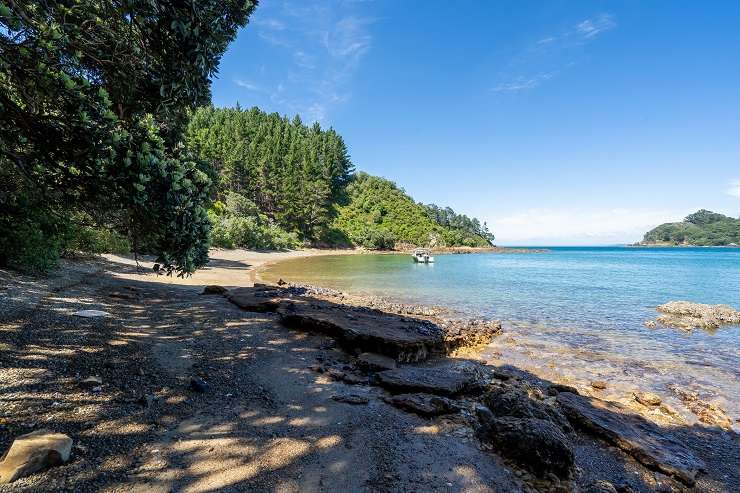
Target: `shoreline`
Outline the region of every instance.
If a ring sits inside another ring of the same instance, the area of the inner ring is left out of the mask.
[[[706,461],[707,472],[696,477],[699,491],[729,491],[740,485],[740,476],[731,469],[734,439],[724,431],[675,423],[657,426],[636,416],[646,414],[600,400],[560,382],[545,379],[503,361],[481,363],[479,352],[398,365],[398,374],[412,377],[406,383],[380,378],[378,369],[368,370],[352,344],[340,348],[335,337],[303,327],[289,327],[280,312],[242,310],[223,296],[202,296],[204,285],[251,286],[266,263],[331,252],[215,252],[210,270],[184,280],[137,271],[131,259],[67,262],[52,278],[34,278],[0,271],[5,307],[0,318],[0,343],[0,400],[8,406],[0,426],[0,450],[6,450],[14,436],[44,427],[68,434],[75,442],[71,462],[0,487],[0,492],[51,490],[126,492],[224,489],[266,491],[288,486],[286,491],[412,491],[420,488],[443,491],[584,491],[600,481],[646,493],[665,483],[679,490],[695,480],[696,464]],[[532,448],[522,455],[508,455],[513,447],[548,447],[578,473],[562,471],[544,477],[531,462]],[[333,310],[357,316],[367,313],[361,298],[321,289],[316,293],[286,289],[281,296],[335,299]],[[598,422],[630,436],[636,454],[603,435],[575,425],[590,412]],[[104,309],[110,316],[97,320],[71,316],[80,308]],[[555,429],[556,444],[531,434],[540,425]],[[511,442],[497,443],[496,426],[524,426],[508,430]],[[81,382],[91,374],[103,380],[98,390],[84,387]],[[472,378],[486,386],[481,390],[462,389]],[[193,376],[205,381],[206,387],[193,391]],[[640,463],[643,452],[657,461],[654,465]],[[567,410],[576,430],[566,423],[560,409]],[[696,454],[698,462],[679,462]],[[335,469],[338,463],[347,465],[340,475]],[[533,420],[516,412],[537,413]],[[702,454],[711,443],[713,455]],[[679,441],[684,449],[670,448]]]
[[[582,394],[605,399],[627,406],[635,412],[652,421],[664,425],[673,423],[676,419],[692,425],[719,425],[736,433],[740,430],[740,416],[729,417],[722,404],[712,399],[706,402],[699,399],[700,407],[693,401],[687,400],[686,393],[678,379],[670,385],[671,392],[652,387],[647,381],[642,385],[625,378],[612,382],[607,390],[592,387],[592,383],[601,379],[611,380],[607,374],[619,373],[621,367],[624,373],[630,372],[631,361],[628,356],[615,353],[600,355],[600,364],[593,361],[597,354],[581,355],[584,350],[566,345],[559,347],[551,340],[545,340],[547,332],[558,334],[566,328],[550,327],[519,320],[500,320],[503,328],[486,347],[481,350],[468,353],[468,357],[483,361],[489,360],[491,364],[515,365],[544,379],[577,388]],[[301,279],[286,279],[287,285],[299,286],[324,292],[330,297],[354,305],[400,312],[398,307],[414,307],[420,314],[426,309],[449,320],[471,320],[475,319],[457,310],[441,305],[420,304],[410,300],[350,291],[341,291],[326,285],[308,283]],[[642,391],[658,392],[663,400],[663,412],[659,413],[636,402],[633,393]],[[278,280],[264,277],[264,271],[287,259],[276,259],[255,268],[255,281],[274,285]],[[561,358],[581,363],[574,367],[553,363]],[[534,355],[547,350],[550,360],[546,365]],[[658,374],[669,373],[674,368],[658,366]],[[496,317],[485,317],[483,321],[494,321]],[[583,368],[583,358],[591,362]],[[724,403],[731,402],[725,395]]]

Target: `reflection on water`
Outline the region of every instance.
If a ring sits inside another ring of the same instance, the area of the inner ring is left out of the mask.
[[[499,254],[437,255],[435,264],[415,264],[409,255],[351,255],[294,259],[276,264],[262,274],[267,280],[303,281],[360,294],[384,296],[408,302],[448,306],[467,316],[498,318],[507,321],[504,337],[497,338],[488,352],[489,359],[510,363],[551,378],[557,376],[582,383],[597,379],[611,382],[606,392],[623,395],[637,388],[656,391],[671,401],[667,385],[676,383],[699,392],[703,397],[716,400],[734,418],[740,418],[740,327],[724,327],[712,333],[703,330],[687,333],[667,328],[645,329],[643,322],[656,317],[655,305],[682,299],[705,303],[723,303],[740,307],[740,248],[707,249],[697,248],[664,249],[622,248],[553,248],[549,254]]]

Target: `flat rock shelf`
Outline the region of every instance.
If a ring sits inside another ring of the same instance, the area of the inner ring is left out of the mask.
[[[443,356],[461,349],[487,344],[501,328],[500,322],[445,320],[432,317],[410,317],[377,309],[340,303],[328,296],[320,294],[304,287],[292,287],[286,288],[260,285],[250,288],[239,288],[229,291],[225,297],[244,310],[259,312],[276,312],[284,325],[297,329],[319,332],[332,336],[342,345],[350,349],[380,354],[404,363],[424,361],[434,356]]]

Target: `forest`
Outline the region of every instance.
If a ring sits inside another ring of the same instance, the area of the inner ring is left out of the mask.
[[[647,232],[640,244],[645,245],[719,246],[740,245],[740,218],[737,219],[703,209],[687,216],[682,222],[665,223]]]
[[[390,249],[402,246],[490,246],[494,236],[478,220],[457,214],[450,208],[419,204],[390,181],[361,172],[355,173],[344,140],[332,129],[322,129],[317,122],[308,127],[297,116],[292,119],[273,113],[268,114],[255,107],[248,110],[205,107],[194,112],[186,131],[186,146],[200,159],[211,163],[217,182],[214,205],[209,212],[213,225],[213,246],[259,248],[286,248],[302,245],[325,246],[360,246],[371,249]]]

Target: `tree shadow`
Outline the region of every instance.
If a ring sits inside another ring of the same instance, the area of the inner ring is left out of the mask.
[[[104,269],[82,269],[57,284],[38,278],[0,274],[0,357],[0,450],[7,450],[14,437],[43,427],[68,434],[76,443],[70,463],[0,487],[0,491],[409,491],[522,491],[524,487],[516,469],[496,454],[482,450],[472,431],[474,398],[460,397],[463,413],[430,420],[398,410],[382,400],[388,391],[370,385],[351,385],[310,369],[318,358],[354,370],[352,355],[334,348],[326,335],[281,327],[275,314],[243,312],[220,296],[200,295],[194,287],[119,278],[116,274],[136,272],[135,266],[101,262]],[[738,451],[736,439],[719,430],[700,426],[678,426],[668,430],[708,464],[697,485],[697,491],[738,491]],[[582,487],[599,478],[630,485],[637,491],[655,490],[653,475],[626,454],[581,431],[572,438]],[[82,319],[71,314],[82,308],[105,310],[111,316],[99,319]],[[332,395],[366,396],[369,403],[357,406],[334,401]],[[516,377],[546,391],[552,383],[520,371]],[[104,382],[100,389],[86,388],[81,381],[95,374]],[[189,383],[196,376],[207,383],[206,392],[194,392]],[[515,373],[517,368],[486,368],[487,378],[493,379],[493,371]],[[110,297],[111,293],[126,293],[126,298]]]

